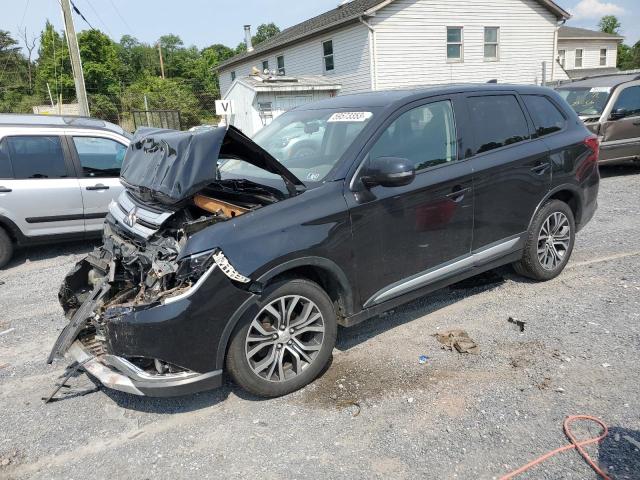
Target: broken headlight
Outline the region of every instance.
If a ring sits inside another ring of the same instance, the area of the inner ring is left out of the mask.
[[[213,256],[216,250],[210,250],[196,254],[195,254],[180,260],[178,268],[176,272],[176,279],[179,283],[190,279],[193,282],[197,282],[207,271],[211,267],[214,262]]]

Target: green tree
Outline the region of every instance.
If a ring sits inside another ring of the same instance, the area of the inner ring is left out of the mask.
[[[620,23],[616,16],[612,15],[607,15],[602,17],[598,25],[601,31],[605,33],[612,34],[618,34],[621,27]]]
[[[40,46],[38,52],[37,68],[35,78],[35,91],[40,98],[44,99],[48,99],[47,82],[49,85],[55,102],[58,95],[61,94],[65,102],[75,99],[75,87],[71,69],[66,39],[64,35],[57,32],[48,20],[40,36]]]
[[[262,24],[258,26],[256,33],[253,37],[252,40],[254,46],[259,44],[280,33],[280,28],[274,23],[272,22],[267,24]]]

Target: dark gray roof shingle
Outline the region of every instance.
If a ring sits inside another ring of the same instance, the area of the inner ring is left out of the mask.
[[[573,39],[576,38],[593,39],[608,39],[612,40],[617,39],[622,39],[622,37],[618,35],[597,31],[574,27],[565,26],[561,26],[558,31],[558,39],[565,39],[569,38]]]
[[[280,47],[294,41],[356,19],[370,9],[388,2],[388,0],[352,0],[341,5],[336,8],[288,28],[267,40],[257,45],[252,52],[244,52],[220,63],[217,68],[218,70],[232,64],[258,56],[263,53]],[[569,18],[569,14],[561,8],[552,0],[536,0],[551,11],[559,18]]]

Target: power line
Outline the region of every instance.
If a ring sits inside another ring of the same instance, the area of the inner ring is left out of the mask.
[[[109,0],[109,1],[119,17],[122,21],[123,23],[129,31],[129,32],[133,34],[134,32],[133,30],[122,15],[121,14],[119,10],[116,6],[112,0]]]
[[[77,7],[73,1],[71,1],[71,4],[74,11],[77,14],[87,23],[92,30],[96,30]]]

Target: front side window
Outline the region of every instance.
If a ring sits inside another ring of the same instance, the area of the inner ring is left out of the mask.
[[[459,62],[463,61],[463,31],[462,27],[447,27],[447,61],[454,62]]]
[[[333,44],[332,40],[329,40],[322,43],[323,51],[324,70],[327,72],[333,71],[335,67],[334,63]]]
[[[376,109],[368,107],[365,111],[357,109],[348,111],[332,109],[302,110],[291,110],[279,116],[255,135],[252,140],[268,152],[303,182],[321,182],[327,175],[349,147],[375,115]],[[221,178],[250,178],[278,180],[280,177],[260,169],[246,162],[230,159],[220,167]]]
[[[417,171],[457,160],[457,136],[453,109],[450,101],[441,101],[418,107],[403,114],[388,127],[370,151],[370,159],[382,157],[398,157],[407,159],[414,164],[416,172]]]
[[[36,179],[67,178],[68,174],[61,142],[59,136],[15,136],[6,138],[9,153],[14,173],[16,179]]]
[[[268,60],[264,60],[262,63],[262,68],[263,74],[266,70],[268,73],[269,69],[269,62]]]
[[[499,57],[499,27],[485,27],[484,32],[484,59],[488,61],[497,61]]]
[[[626,112],[626,116],[636,116],[640,115],[640,86],[633,86],[625,89],[621,92],[614,106],[614,110],[624,109]]]
[[[277,57],[277,64],[278,74],[283,75],[285,75],[285,65],[284,56],[282,55]]]
[[[467,98],[470,112],[470,118],[476,133],[476,144],[475,153],[481,153],[513,144],[529,138],[529,130],[526,118],[515,96],[511,95],[493,95]]]
[[[4,139],[0,141],[0,179],[10,179],[14,178],[13,170],[9,154],[7,141]]]
[[[536,130],[537,136],[544,136],[562,130],[566,124],[566,120],[564,116],[555,105],[547,97],[539,95],[524,95],[522,98],[533,120]]]
[[[580,69],[583,65],[583,50],[581,49],[576,49],[575,52],[575,67]]]
[[[77,151],[84,177],[118,177],[127,148],[123,145],[113,140],[109,139],[93,137],[73,137],[73,141]]]
[[[606,66],[607,64],[607,49],[605,48],[601,49],[600,50],[600,66]]]
[[[565,69],[566,61],[566,50],[562,49],[558,50],[558,60],[563,69],[564,67]]]

